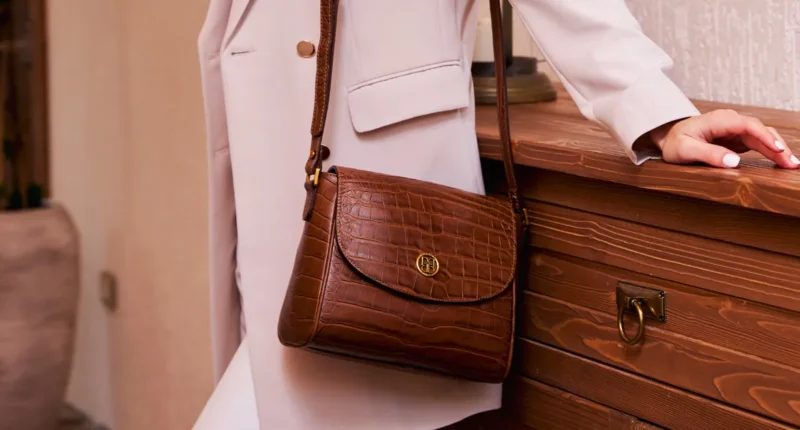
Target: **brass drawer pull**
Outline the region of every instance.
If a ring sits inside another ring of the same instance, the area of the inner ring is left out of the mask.
[[[645,330],[645,318],[651,318],[661,322],[666,322],[666,295],[664,291],[639,286],[623,282],[618,282],[616,290],[616,294],[618,310],[617,326],[620,337],[626,344],[633,345],[638,343],[643,339]],[[638,326],[636,334],[632,339],[626,335],[624,321],[624,315],[626,311],[631,311],[636,314],[638,321]]]
[[[618,330],[620,335],[624,342],[630,345],[633,345],[639,342],[642,338],[644,334],[644,312],[639,299],[633,299],[630,303],[636,310],[638,317],[638,327],[636,335],[633,339],[628,338],[625,332],[623,316],[624,316],[625,307],[621,306],[619,307],[618,316]]]

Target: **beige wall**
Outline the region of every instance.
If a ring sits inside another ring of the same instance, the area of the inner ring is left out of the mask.
[[[83,257],[83,290],[77,352],[68,399],[117,430],[188,429],[212,389],[207,318],[205,160],[202,110],[195,42],[208,1],[184,0],[50,0],[49,9],[53,196],[67,205],[81,230]],[[800,0],[628,0],[646,31],[667,49],[679,64],[673,77],[694,97],[800,109]],[[106,268],[119,276],[120,300],[117,312],[107,313],[98,300],[98,276]],[[521,26],[517,26],[517,53],[535,53],[535,48]]]
[[[770,107],[800,111],[800,0],[627,0],[630,7],[642,24],[644,30],[674,58],[676,67],[672,76],[689,95],[701,99]]]
[[[800,111],[800,0],[626,0],[632,12],[640,22],[645,32],[675,60],[676,65],[671,76],[691,98]],[[515,27],[515,52],[519,55],[540,55],[521,24]],[[546,63],[542,69],[555,79]],[[484,5],[484,14],[488,14],[488,6]]]
[[[68,399],[114,429],[151,430],[188,428],[212,390],[208,329],[206,262],[206,174],[203,119],[195,39],[205,13],[206,2],[190,0],[62,0],[49,1],[50,69],[52,125],[53,196],[68,206],[82,234],[83,288],[75,365]],[[119,310],[108,314],[98,301],[98,274],[108,268],[119,276]]]
[[[119,2],[100,0],[64,1],[49,1],[48,16],[50,87],[52,184],[54,197],[64,203],[70,211],[81,233],[82,257],[82,291],[74,367],[68,394],[69,399],[103,422],[113,423],[113,399],[110,364],[109,321],[97,297],[99,272],[111,265],[112,240],[118,211],[113,208],[122,202],[117,196],[122,184],[122,150],[126,140],[124,133],[120,53],[121,35],[118,26]]]
[[[123,152],[125,177],[123,229],[126,240],[122,249],[120,308],[114,322],[117,339],[113,339],[116,410],[120,430],[189,428],[211,392],[211,373],[207,284],[206,152],[196,39],[205,14],[206,2],[194,0],[124,0],[125,32],[123,67],[127,101],[124,111],[128,135]]]

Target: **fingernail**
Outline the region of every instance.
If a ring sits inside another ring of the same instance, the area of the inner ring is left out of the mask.
[[[793,155],[790,158],[791,162],[797,165],[798,164],[800,164],[800,159],[797,158],[797,156]]]
[[[779,140],[776,140],[775,143],[776,148],[782,151],[783,149],[784,151],[786,147],[785,147],[784,143]]]
[[[733,168],[738,166],[740,161],[740,157],[738,155],[734,154],[726,154],[723,158],[723,164],[727,167]]]

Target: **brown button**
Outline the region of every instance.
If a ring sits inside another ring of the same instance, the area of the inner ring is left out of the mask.
[[[312,57],[315,53],[316,49],[314,44],[308,41],[300,41],[297,45],[296,49],[299,56],[306,58]]]

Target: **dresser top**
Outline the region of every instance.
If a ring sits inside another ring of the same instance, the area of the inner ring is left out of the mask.
[[[681,195],[749,208],[800,217],[800,170],[789,171],[777,168],[773,162],[752,151],[743,155],[740,169],[713,168],[701,165],[689,166],[672,165],[659,160],[651,160],[640,166],[634,165],[613,138],[600,127],[585,119],[564,89],[558,85],[558,101],[526,105],[512,105],[510,109],[511,131],[517,164],[561,172],[584,177],[620,183],[641,188]],[[795,153],[800,155],[800,112],[795,112],[700,101],[693,101],[701,112],[724,108],[732,108],[744,114],[756,117],[778,130]],[[476,127],[482,156],[489,159],[501,159],[495,106],[477,106]]]

